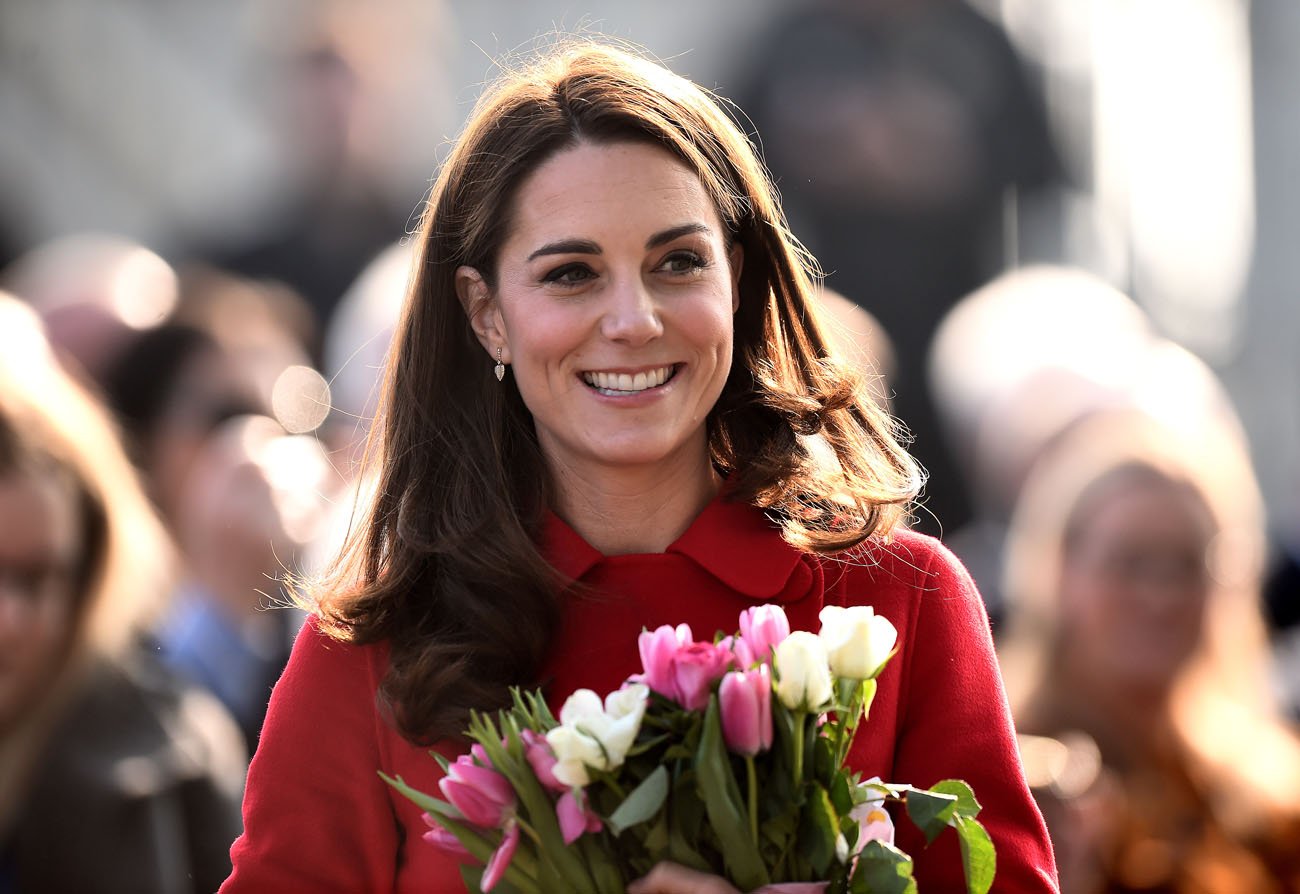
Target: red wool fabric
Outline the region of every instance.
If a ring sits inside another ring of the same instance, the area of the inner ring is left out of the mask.
[[[664,553],[604,557],[554,515],[547,520],[541,547],[557,569],[608,598],[566,596],[563,623],[542,678],[553,710],[576,688],[606,693],[640,670],[636,638],[643,628],[687,622],[699,640],[736,629],[743,609],[766,602],[782,604],[794,629],[817,630],[822,606],[870,604],[898,627],[900,652],[883,672],[869,719],[860,730],[849,761],[866,775],[925,787],[950,776],[968,780],[984,808],[980,816],[997,848],[996,892],[1055,892],[1056,874],[1048,834],[1024,780],[983,605],[968,574],[941,543],[917,533],[900,531],[890,544],[870,543],[848,557],[820,558],[791,548],[759,509],[718,499]],[[227,894],[297,890],[352,892],[463,891],[456,862],[420,838],[426,827],[418,808],[390,789],[375,772],[399,775],[416,788],[434,793],[441,772],[426,750],[406,742],[375,710],[375,693],[387,665],[383,646],[356,647],[330,641],[308,623],[273,694],[260,745],[250,768],[244,804],[245,833],[232,846],[233,874],[221,890]],[[899,819],[897,844],[914,857],[921,891],[946,892],[964,890],[956,836],[948,831],[929,848],[907,819]]]

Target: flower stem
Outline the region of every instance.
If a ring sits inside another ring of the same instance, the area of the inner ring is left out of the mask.
[[[804,729],[807,713],[798,710],[795,714],[795,723],[793,773],[794,792],[796,796],[800,789],[803,775]]]
[[[755,765],[753,756],[746,756],[748,791],[748,804],[751,839],[757,848],[758,842],[758,835],[757,782]]]

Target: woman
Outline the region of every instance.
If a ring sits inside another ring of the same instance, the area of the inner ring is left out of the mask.
[[[137,642],[153,607],[166,592],[168,563],[165,538],[104,413],[56,364],[33,317],[16,300],[0,294],[0,891],[173,892],[213,890],[229,872],[228,841],[239,832],[239,803],[246,760],[236,727],[214,699],[169,677]]]
[[[961,775],[979,792],[999,854],[1000,891],[1053,890],[1054,872],[1044,830],[1023,781],[980,602],[964,571],[933,541],[906,533],[887,539],[918,485],[915,468],[858,382],[831,359],[815,316],[807,261],[786,229],[753,149],[709,95],[660,67],[619,50],[582,44],[555,51],[484,97],[440,175],[422,222],[414,280],[394,344],[372,451],[379,464],[377,496],[277,687],[248,783],[245,835],[233,847],[235,869],[226,889],[453,890],[460,886],[453,862],[421,840],[420,810],[387,792],[375,770],[398,774],[420,788],[436,784],[430,744],[452,755],[470,710],[503,704],[509,684],[544,685],[555,703],[580,686],[609,691],[638,669],[635,640],[641,628],[688,622],[697,630],[732,629],[743,607],[781,602],[795,627],[812,627],[823,604],[869,602],[901,628],[902,657],[881,680],[869,736],[861,737],[853,760],[866,772],[922,784]],[[962,882],[955,844],[949,840],[923,855],[918,875],[941,891]],[[643,890],[695,890],[668,867]],[[811,435],[828,444],[835,464],[812,461]]]
[[[1053,807],[1062,824],[1052,830],[1058,844],[1063,890],[1071,892],[1193,892],[1266,894],[1300,889],[1300,742],[1271,701],[1259,596],[1263,536],[1262,509],[1243,443],[1221,425],[1189,437],[1135,413],[1111,413],[1084,422],[1048,453],[1027,481],[1012,525],[1006,576],[1014,613],[1003,652],[1016,720],[1023,731],[1066,741],[1091,740],[1101,763],[1096,783]]]

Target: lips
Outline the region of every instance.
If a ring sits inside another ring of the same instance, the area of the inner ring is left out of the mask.
[[[619,372],[589,371],[581,374],[583,381],[598,392],[610,396],[615,396],[639,392],[660,386],[672,378],[676,370],[673,364],[633,373]]]

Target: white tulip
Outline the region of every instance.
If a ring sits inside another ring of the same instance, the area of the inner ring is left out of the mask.
[[[832,692],[832,681],[825,647],[818,636],[806,631],[797,631],[792,633],[776,646],[774,660],[779,679],[776,685],[776,693],[786,707],[798,711],[817,711],[830,699]]]
[[[862,680],[872,678],[891,653],[897,640],[897,630],[887,618],[875,614],[871,606],[853,606],[849,607],[827,606],[819,613],[822,624],[819,636],[826,649],[831,670],[840,677]]]
[[[546,734],[546,739],[557,759],[553,772],[557,780],[569,786],[586,786],[590,781],[588,769],[613,770],[621,766],[638,732],[645,710],[649,689],[643,684],[635,684],[608,695],[603,706],[598,695],[589,689],[576,690],[566,701],[560,712],[560,725]]]

